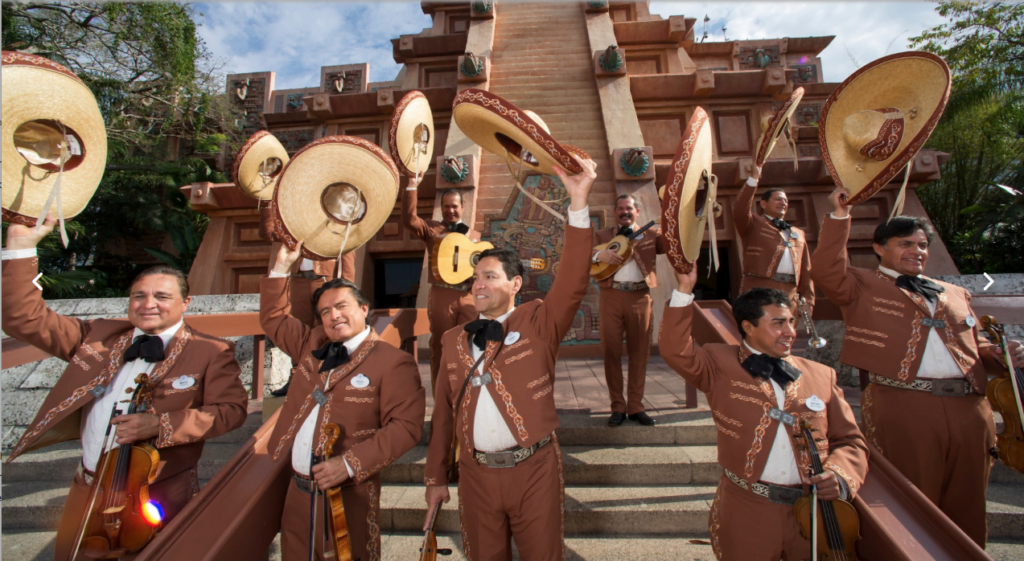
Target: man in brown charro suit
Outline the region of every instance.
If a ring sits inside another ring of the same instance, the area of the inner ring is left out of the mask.
[[[733,216],[737,231],[743,245],[743,277],[740,289],[741,294],[755,287],[774,288],[784,291],[796,305],[801,296],[807,301],[809,313],[814,305],[814,288],[810,272],[811,263],[805,232],[783,220],[788,206],[788,199],[783,189],[773,188],[763,193],[759,204],[764,214],[759,215],[753,211],[753,203],[761,168],[754,167],[750,176],[742,189],[733,206]]]
[[[711,344],[697,347],[691,336],[694,309],[692,291],[697,279],[696,267],[689,274],[676,274],[678,288],[666,304],[662,325],[661,349],[666,363],[707,395],[718,432],[718,460],[724,469],[709,516],[712,547],[718,559],[738,561],[810,558],[812,544],[802,537],[792,506],[810,484],[817,485],[819,500],[852,499],[863,482],[868,468],[867,445],[831,368],[790,354],[797,325],[786,294],[776,289],[756,288],[737,297],[732,311],[744,340],[740,345]],[[796,419],[810,421],[825,472],[809,478],[810,456],[803,443],[792,436]]]
[[[656,421],[645,413],[643,401],[647,362],[650,354],[652,319],[650,288],[656,287],[655,259],[657,254],[666,253],[659,228],[652,227],[634,239],[633,254],[624,261],[615,251],[605,250],[595,253],[592,260],[616,265],[623,263],[613,276],[599,282],[600,290],[599,327],[605,375],[610,397],[612,414],[607,423],[611,426],[620,426],[627,417],[647,426],[655,425]],[[595,246],[605,244],[618,235],[630,235],[640,227],[635,224],[640,208],[633,196],[625,194],[617,198],[615,210],[617,226],[596,231],[593,240]],[[623,400],[623,381],[621,361],[623,332],[625,332],[628,358],[627,400]]]
[[[269,337],[298,364],[288,394],[268,447],[276,458],[288,453],[295,474],[287,495],[281,521],[282,553],[285,561],[308,559],[311,490],[317,485],[321,490],[340,485],[349,529],[352,559],[379,561],[381,548],[379,520],[381,483],[380,472],[420,441],[425,416],[425,396],[417,366],[410,355],[380,340],[366,322],[370,304],[355,285],[344,279],[329,280],[314,295],[320,324],[314,328],[288,314],[288,273],[300,255],[301,242],[294,251],[282,246],[269,276],[261,281],[261,324]],[[326,440],[324,429],[329,422],[338,424],[342,433],[329,460],[312,466],[311,455],[323,456]],[[317,558],[323,560],[323,526],[318,523],[315,544]],[[321,500],[315,520],[322,520]]]
[[[56,538],[55,559],[69,559],[87,505],[90,487],[105,445],[107,426],[114,424],[117,444],[150,443],[159,451],[160,461],[155,482],[149,488],[151,499],[163,508],[165,524],[175,517],[199,490],[197,465],[206,440],[240,427],[246,419],[248,396],[239,379],[240,370],[232,343],[197,332],[181,319],[189,304],[187,279],[180,271],[160,266],[143,271],[131,284],[127,320],[98,319],[85,321],[60,315],[48,309],[34,281],[37,277],[36,244],[51,231],[56,221],[49,216],[40,229],[11,224],[3,254],[3,328],[9,334],[70,363],[7,459],[9,463],[25,452],[62,441],[82,438],[83,458],[67,496]],[[153,390],[152,410],[111,418],[115,410],[124,412],[124,403],[139,374],[147,374]],[[86,558],[79,552],[76,559]]]
[[[555,170],[571,196],[565,243],[555,281],[543,300],[534,300],[516,307],[515,296],[523,284],[523,269],[517,255],[509,249],[484,251],[474,271],[473,295],[480,318],[444,333],[442,363],[434,394],[435,401],[425,474],[428,514],[439,501],[449,501],[448,456],[455,429],[460,447],[459,504],[464,552],[470,560],[511,559],[512,537],[523,560],[564,560],[563,521],[564,491],[560,451],[553,431],[559,426],[553,394],[555,363],[559,345],[566,334],[585,295],[588,281],[592,235],[587,199],[595,177],[594,162],[578,158],[584,172],[570,178],[559,167]],[[466,389],[456,417],[454,409],[462,389]]]
[[[848,267],[847,245],[851,224],[848,207],[839,198],[848,192],[838,188],[828,197],[836,210],[824,220],[813,260],[813,278],[826,296],[842,308],[846,329],[840,361],[869,373],[870,382],[862,396],[862,421],[867,439],[973,540],[983,547],[987,538],[986,493],[992,459],[989,452],[995,442],[993,415],[985,394],[988,374],[1003,370],[996,347],[979,337],[980,323],[970,306],[971,293],[961,288],[923,276],[933,232],[926,219],[900,216],[883,223],[875,230],[873,248],[881,260],[877,270]],[[1024,364],[1024,349],[1019,342],[1010,342],[1014,364]]]
[[[449,285],[435,277],[432,268],[428,273],[429,290],[427,307],[430,329],[431,390],[435,386],[440,364],[442,335],[447,331],[461,324],[472,320],[477,316],[471,295],[469,282],[458,285]],[[451,232],[460,232],[474,241],[479,241],[481,234],[462,222],[464,206],[461,190],[449,189],[442,194],[442,221],[420,218],[417,213],[418,185],[422,178],[410,177],[408,186],[402,191],[402,224],[425,243],[428,263],[436,240]]]

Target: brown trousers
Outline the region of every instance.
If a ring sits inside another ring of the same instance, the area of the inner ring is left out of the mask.
[[[608,388],[612,411],[633,414],[645,411],[643,400],[646,377],[646,368],[650,353],[652,324],[652,300],[649,290],[626,292],[607,287],[600,289],[599,302],[599,329],[606,381]],[[623,377],[621,361],[623,332],[625,332],[628,361],[627,399],[623,400]]]
[[[811,555],[810,541],[802,537],[792,506],[776,503],[737,486],[723,475],[718,486],[709,515],[709,527],[713,551],[718,559],[725,561],[755,561],[802,560],[809,559]]]
[[[445,332],[462,324],[476,319],[479,315],[475,307],[471,293],[454,290],[449,288],[432,285],[429,290],[427,311],[430,328],[430,359],[431,395],[434,388],[434,384],[439,371],[442,349],[442,337]]]
[[[926,392],[881,386],[872,383],[867,386],[862,397],[862,420],[865,437],[926,496],[983,549],[987,539],[986,494],[993,459],[988,452],[995,444],[995,427],[991,408],[986,398],[976,394],[960,397],[938,397]]]
[[[464,553],[470,561],[512,561],[511,539],[514,539],[521,559],[533,561],[564,561],[564,547],[564,484],[560,449],[554,437],[551,442],[529,458],[512,468],[492,468],[478,464],[468,453],[460,457],[459,504]]]
[[[379,561],[381,557],[381,541],[379,524],[381,483],[379,474],[360,484],[343,486],[341,490],[349,533],[351,557],[352,561]],[[309,557],[310,503],[311,495],[299,489],[293,480],[289,485],[281,520],[281,545],[283,561],[307,561]],[[323,495],[317,499],[315,543],[315,559],[324,561],[323,540]],[[332,545],[328,544],[328,552],[333,553]]]
[[[89,499],[90,487],[80,475],[76,475],[70,487],[64,506],[55,541],[54,560],[63,561],[68,559],[80,528],[80,524]],[[164,511],[164,527],[184,508],[198,490],[198,478],[194,468],[169,477],[149,486],[150,499],[162,507]],[[85,561],[89,558],[80,553],[75,556],[75,561]],[[122,556],[122,560],[133,560],[137,554]]]
[[[777,289],[787,294],[795,307],[798,302],[797,285],[790,283],[782,283],[770,279],[759,277],[743,275],[739,294],[742,294],[750,289],[760,287],[760,288]]]

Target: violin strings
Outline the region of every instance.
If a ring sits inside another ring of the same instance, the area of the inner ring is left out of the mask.
[[[829,547],[841,559],[845,559],[845,544],[840,531],[833,506],[830,501],[819,501],[822,512],[823,526],[826,534]],[[808,443],[811,454],[812,465],[815,471],[819,474],[825,472],[819,454],[810,430],[804,429],[804,436]],[[812,505],[812,508],[816,509],[818,505]],[[813,516],[815,511],[811,511]],[[834,546],[839,545],[838,549]]]

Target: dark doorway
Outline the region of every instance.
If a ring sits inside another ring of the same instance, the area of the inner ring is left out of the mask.
[[[698,272],[698,280],[694,290],[695,300],[704,300],[723,299],[731,302],[730,283],[730,273],[728,253],[728,248],[720,245],[718,249],[719,263],[719,268],[717,272],[711,269],[709,278],[709,268],[710,252],[709,248],[702,248],[696,264]]]
[[[423,263],[423,258],[374,259],[374,308],[380,309],[397,308],[415,308]]]

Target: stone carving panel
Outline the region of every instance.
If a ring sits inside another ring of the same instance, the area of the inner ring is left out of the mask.
[[[801,64],[791,67],[796,70],[793,80],[794,84],[818,83],[818,78],[817,65],[811,64]]]
[[[298,129],[273,131],[273,133],[285,148],[290,156],[314,140],[315,134],[315,129],[309,128],[307,129]]]
[[[243,112],[237,123],[242,128],[244,137],[250,136],[262,129],[262,122],[260,116],[264,108],[263,104],[266,96],[266,78],[250,78],[234,81],[234,96],[231,98],[236,106]]]
[[[332,94],[351,93],[361,92],[363,81],[362,70],[356,69],[343,72],[328,73],[325,77],[325,81],[323,85],[324,91]]]
[[[793,117],[796,125],[801,126],[813,126],[817,125],[821,111],[821,103],[802,103],[796,110]]]
[[[780,49],[778,45],[773,45],[769,46],[748,46],[740,47],[738,57],[740,70],[753,70],[782,66],[780,54]]]

